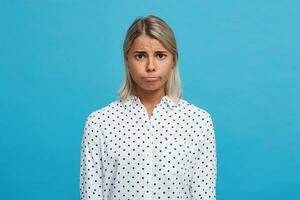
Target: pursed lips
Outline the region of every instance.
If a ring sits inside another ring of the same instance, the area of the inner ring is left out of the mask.
[[[143,77],[144,80],[149,81],[155,81],[159,80],[159,77],[151,76],[147,76],[149,77]]]

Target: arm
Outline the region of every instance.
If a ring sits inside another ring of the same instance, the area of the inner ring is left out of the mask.
[[[204,125],[201,134],[200,142],[197,145],[193,164],[191,168],[191,180],[190,189],[192,200],[216,200],[216,189],[217,167],[216,148],[215,137],[213,123],[211,117],[208,112],[205,118],[204,116]]]
[[[102,176],[103,178],[102,169],[102,165],[101,148],[100,139],[98,135],[99,131],[94,128],[95,124],[92,113],[87,117],[85,124],[82,138],[81,143],[81,147],[80,170],[80,200],[103,200],[102,185]]]

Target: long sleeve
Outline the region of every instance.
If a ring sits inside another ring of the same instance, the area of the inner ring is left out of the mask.
[[[216,200],[216,189],[217,169],[217,165],[216,148],[214,128],[213,123],[211,117],[209,113],[202,119],[204,120],[203,131],[201,135],[200,141],[196,149],[194,162],[191,168],[191,178],[190,189],[192,200]]]
[[[94,119],[93,113],[88,116],[86,120],[83,132],[81,143],[81,147],[80,170],[80,200],[103,200],[103,195],[102,188],[103,190],[102,181],[103,176],[102,167],[101,146],[100,139],[98,135],[99,131],[95,127],[96,123],[93,121]]]

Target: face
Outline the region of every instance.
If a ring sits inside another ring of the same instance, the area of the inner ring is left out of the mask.
[[[141,35],[135,39],[127,55],[126,63],[128,67],[129,72],[134,81],[134,87],[140,91],[148,92],[160,90],[164,90],[165,84],[174,65],[173,57],[172,53],[167,50],[158,40],[150,37],[146,35]]]

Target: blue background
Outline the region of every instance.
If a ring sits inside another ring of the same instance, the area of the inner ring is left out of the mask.
[[[122,52],[122,44],[128,27],[136,17],[154,14],[164,19],[174,30],[178,45],[180,74],[183,84],[183,98],[192,103],[207,110],[212,116],[215,128],[218,161],[217,200],[261,200],[300,199],[299,189],[300,185],[300,137],[299,133],[300,105],[300,51],[299,0],[282,1],[276,0],[257,1],[176,1],[74,1],[52,0],[46,1],[34,0],[12,1],[0,0],[0,51],[1,127],[0,144],[1,148],[0,179],[1,200],[79,199],[79,174],[80,144],[84,122],[89,113],[106,105],[117,98],[117,92],[123,79],[124,71]]]

